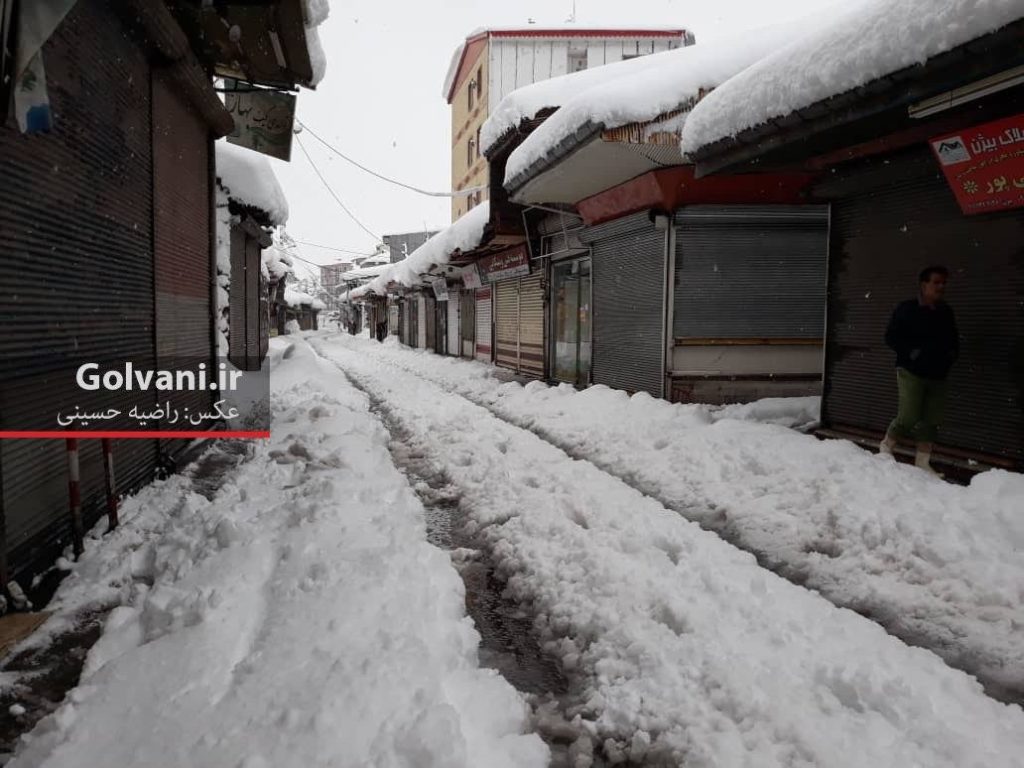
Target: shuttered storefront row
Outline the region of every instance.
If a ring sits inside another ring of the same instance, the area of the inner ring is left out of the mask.
[[[921,147],[822,186],[818,193],[833,199],[829,273],[828,336],[826,342],[826,385],[823,408],[825,426],[840,429],[851,427],[882,432],[896,413],[897,397],[893,352],[884,345],[884,333],[894,305],[917,294],[917,274],[925,265],[940,264],[951,270],[946,299],[956,314],[961,340],[961,356],[952,370],[946,418],[940,431],[939,443],[966,451],[997,456],[1024,466],[1024,247],[1024,210],[964,217],[928,148]]]
[[[828,206],[736,206],[689,206],[676,212],[676,247],[673,330],[675,338],[705,341],[787,339],[815,340],[823,337],[828,226]]]
[[[52,132],[36,136],[22,136],[12,114],[0,128],[0,314],[0,425],[6,430],[54,429],[58,410],[67,406],[69,398],[86,411],[131,408],[121,393],[82,393],[74,384],[74,371],[81,363],[133,360],[138,366],[153,367],[152,169],[149,67],[143,48],[124,27],[109,2],[78,0],[44,47],[48,92],[56,119]],[[69,535],[66,445],[60,440],[1,440],[0,445],[0,513],[6,521],[6,555],[14,573]],[[157,457],[155,440],[114,441],[118,491],[128,493],[152,477]],[[84,522],[91,524],[101,514],[104,495],[102,458],[99,439],[79,443]],[[131,426],[128,417],[103,425],[114,430]]]
[[[475,296],[475,357],[480,361],[490,362],[492,358],[492,289],[489,287],[476,289]]]
[[[581,239],[592,247],[593,319],[592,382],[632,392],[645,391],[656,397],[662,397],[665,378],[663,326],[663,297],[666,233],[657,229],[644,212],[582,230]]]
[[[447,355],[459,356],[461,343],[460,332],[460,304],[459,295],[456,290],[451,289],[449,293],[449,299],[447,303]]]

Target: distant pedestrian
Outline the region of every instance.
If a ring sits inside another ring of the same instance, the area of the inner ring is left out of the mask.
[[[917,297],[900,303],[893,313],[885,335],[886,344],[895,351],[899,404],[898,411],[879,447],[881,453],[891,454],[899,439],[916,442],[916,466],[933,473],[930,462],[933,443],[944,415],[948,387],[947,376],[959,353],[959,336],[953,311],[943,299],[950,272],[943,266],[933,266],[922,270],[919,276],[919,293]]]
[[[387,323],[382,321],[376,324],[376,337],[379,342],[383,342],[387,334]]]

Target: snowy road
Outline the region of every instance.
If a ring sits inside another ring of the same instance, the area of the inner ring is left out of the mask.
[[[672,509],[758,556],[761,562],[795,582],[814,588],[838,605],[869,615],[906,642],[934,650],[952,665],[978,676],[994,696],[1024,702],[1024,514],[1024,477],[999,471],[977,477],[969,488],[952,486],[839,441],[825,441],[749,420],[797,424],[812,417],[769,402],[721,409],[674,405],[642,395],[633,397],[599,386],[580,393],[568,387],[501,385],[491,367],[399,347],[344,339],[368,358],[418,375],[482,404],[505,420],[531,430],[576,457],[586,458]]]
[[[601,758],[694,766],[1024,766],[1024,716],[1019,707],[1002,705],[984,695],[979,684],[930,653],[905,646],[875,624],[761,568],[754,559],[586,461],[578,461],[527,430],[507,423],[457,393],[391,363],[389,356],[413,354],[346,337],[311,337],[315,349],[384,403],[418,448],[460,491],[462,508],[508,582],[509,591],[534,614],[536,630],[582,685],[581,720]]]

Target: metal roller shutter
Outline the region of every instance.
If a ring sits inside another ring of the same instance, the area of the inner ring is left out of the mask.
[[[50,101],[57,118],[51,133],[27,138],[19,132],[12,115],[0,128],[0,231],[0,320],[4,329],[0,337],[0,424],[5,430],[38,429],[55,424],[56,411],[66,403],[75,368],[81,363],[131,359],[139,366],[153,367],[152,219],[149,66],[143,51],[105,1],[79,0],[44,47]],[[0,440],[0,512],[6,520],[6,553],[14,574],[68,534],[67,463],[64,442],[57,440]],[[151,440],[116,441],[114,449],[119,492],[127,493],[150,479],[156,465],[156,442]],[[103,473],[99,439],[80,443],[80,462],[85,523],[92,524],[102,511]],[[78,404],[89,410],[121,407],[124,398],[115,392],[82,396]],[[127,420],[106,425],[113,429],[129,427]]]
[[[165,71],[154,71],[152,81],[153,183],[157,358],[162,367],[195,367],[200,363],[216,366],[212,341],[211,248],[210,222],[211,210],[211,190],[210,139],[207,126],[200,115],[175,89],[174,83]],[[166,399],[181,412],[197,413],[209,409],[213,401],[210,391],[170,393]],[[163,441],[165,450],[177,455],[188,446],[189,440]]]
[[[494,325],[495,365],[518,370],[518,340],[519,328],[518,305],[518,279],[513,279],[494,284],[495,297],[494,304]]]
[[[424,348],[434,351],[436,351],[437,337],[437,324],[436,303],[433,297],[427,296],[420,300],[424,306],[424,312],[426,331]]]
[[[492,358],[492,291],[490,287],[475,290],[475,357],[480,361],[490,362]]]
[[[663,327],[663,292],[665,265],[665,233],[656,230],[645,212],[583,230],[581,239],[592,246],[593,320],[592,381],[632,392],[645,391],[657,397],[663,396],[665,373]]]
[[[476,313],[475,293],[471,290],[462,290],[461,295],[461,338],[462,342],[461,355],[468,358],[474,357],[476,332],[475,333]]]
[[[886,163],[822,186],[821,195],[840,198],[832,206],[829,273],[828,336],[826,343],[826,387],[823,406],[824,424],[834,428],[851,427],[883,431],[896,412],[897,400],[893,354],[884,344],[884,331],[895,304],[915,295],[918,270],[931,264],[942,264],[952,271],[947,298],[955,312],[961,337],[961,357],[951,372],[949,403],[939,442],[958,449],[1003,457],[1024,466],[1024,237],[1024,211],[964,217],[927,147],[890,158]]]
[[[519,372],[538,377],[544,377],[544,293],[541,275],[537,274],[519,279],[519,309],[520,351]]]
[[[417,296],[416,300],[416,315],[417,319],[416,328],[417,335],[416,344],[417,348],[426,348],[427,344],[427,330],[426,307],[425,297],[421,296]]]
[[[459,356],[461,343],[460,334],[460,302],[458,293],[454,290],[449,293],[450,298],[447,303],[447,331],[448,335],[447,346],[447,354],[453,356]]]
[[[675,338],[728,339],[819,339],[823,337],[828,226],[828,206],[691,206],[678,211],[675,218],[677,225],[673,330]]]

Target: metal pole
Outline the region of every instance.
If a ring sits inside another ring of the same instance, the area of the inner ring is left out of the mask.
[[[73,549],[76,561],[84,551],[84,532],[81,509],[80,474],[78,443],[77,438],[67,438],[66,444],[69,474],[69,501],[72,529]]]
[[[117,496],[112,447],[112,440],[108,438],[102,438],[102,444],[106,484],[106,492],[108,519],[108,531],[115,529],[119,523],[118,514],[118,500]]]

